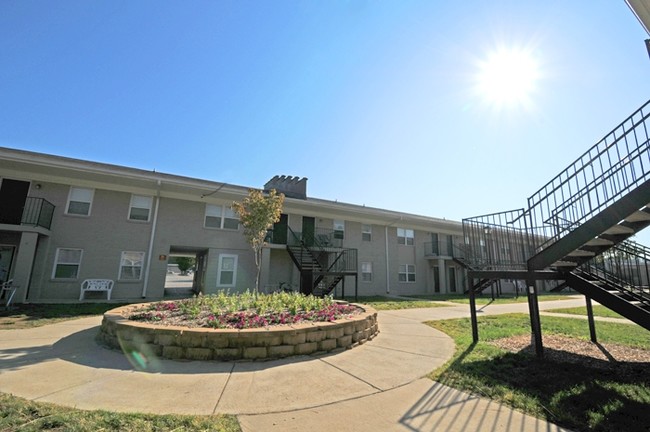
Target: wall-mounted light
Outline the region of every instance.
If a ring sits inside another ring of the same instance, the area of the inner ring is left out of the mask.
[[[35,189],[40,190],[42,187],[42,185],[38,183],[34,185]]]

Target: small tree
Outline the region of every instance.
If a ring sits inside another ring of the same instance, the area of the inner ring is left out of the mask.
[[[254,251],[255,261],[257,272],[255,282],[255,292],[258,292],[261,267],[261,262],[262,248],[265,244],[265,240],[268,230],[273,227],[273,224],[279,221],[284,200],[284,195],[272,189],[266,196],[262,191],[250,188],[248,196],[240,202],[234,202],[232,206],[233,210],[239,215],[240,221],[244,229],[244,235]]]
[[[175,261],[178,266],[180,271],[182,275],[186,275],[188,270],[195,264],[195,259],[191,257],[176,257]]]

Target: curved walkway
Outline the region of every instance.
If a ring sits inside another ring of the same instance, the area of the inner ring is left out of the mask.
[[[468,306],[447,307],[379,312],[380,334],[372,341],[348,351],[330,355],[308,356],[265,362],[184,362],[148,359],[145,369],[129,364],[122,353],[98,346],[94,341],[101,318],[97,317],[74,320],[32,329],[0,331],[0,391],[31,399],[86,409],[162,413],[203,414],[225,413],[237,415],[244,431],[324,431],[353,429],[359,431],[402,430],[406,431],[435,430],[550,431],[559,430],[556,426],[525,415],[492,401],[451,389],[422,377],[450,359],[454,351],[453,341],[443,333],[422,324],[423,321],[468,316]],[[500,313],[526,310],[526,303],[495,312]]]

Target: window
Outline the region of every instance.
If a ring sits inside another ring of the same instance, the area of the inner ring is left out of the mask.
[[[407,264],[403,265],[399,265],[398,282],[415,282],[415,265]]]
[[[54,269],[53,270],[53,279],[77,279],[79,272],[83,249],[76,249],[58,248],[56,253]]]
[[[236,275],[237,263],[238,255],[232,255],[220,254],[219,257],[218,269],[217,282],[217,287],[234,287],[236,284]]]
[[[90,215],[92,201],[94,194],[94,190],[85,188],[71,187],[70,190],[66,210],[66,214],[87,216]]]
[[[337,239],[344,239],[345,226],[345,222],[342,220],[334,220],[333,222],[334,234],[334,238]]]
[[[129,220],[145,221],[149,221],[151,211],[153,202],[153,197],[147,196],[132,195],[130,204],[129,215]]]
[[[414,232],[412,229],[398,228],[397,229],[398,244],[405,245],[413,245],[414,243]]]
[[[372,239],[372,227],[371,225],[363,224],[362,227],[362,241],[371,241]]]
[[[142,270],[145,254],[144,252],[132,252],[126,251],[121,253],[121,258],[119,276],[119,280],[141,280]]]
[[[228,206],[216,205],[211,205],[206,205],[205,223],[205,227],[210,228],[215,228],[237,230],[239,227],[239,220],[236,213]]]
[[[362,279],[361,277],[362,282],[371,282],[372,280],[372,263],[370,262],[362,262],[361,265],[361,273]]]

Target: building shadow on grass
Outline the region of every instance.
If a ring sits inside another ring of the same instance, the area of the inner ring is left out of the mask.
[[[545,359],[539,359],[529,352],[507,353],[494,359],[476,361],[466,358],[474,347],[470,347],[455,361],[439,379],[444,382],[453,376],[463,375],[473,382],[485,383],[485,387],[502,396],[509,397],[514,393],[522,393],[538,400],[543,407],[548,421],[573,430],[607,431],[620,430],[633,431],[650,430],[650,410],[647,401],[650,396],[650,363],[619,362],[601,359],[545,348]],[[541,420],[532,425],[524,422],[524,417],[519,413],[505,408],[498,402],[455,390],[439,383],[434,383],[429,392],[418,401],[401,419],[402,424],[413,431],[430,430],[455,430],[464,431],[477,430],[538,431],[556,430],[554,426]],[[483,389],[475,388],[474,394],[483,394]]]

